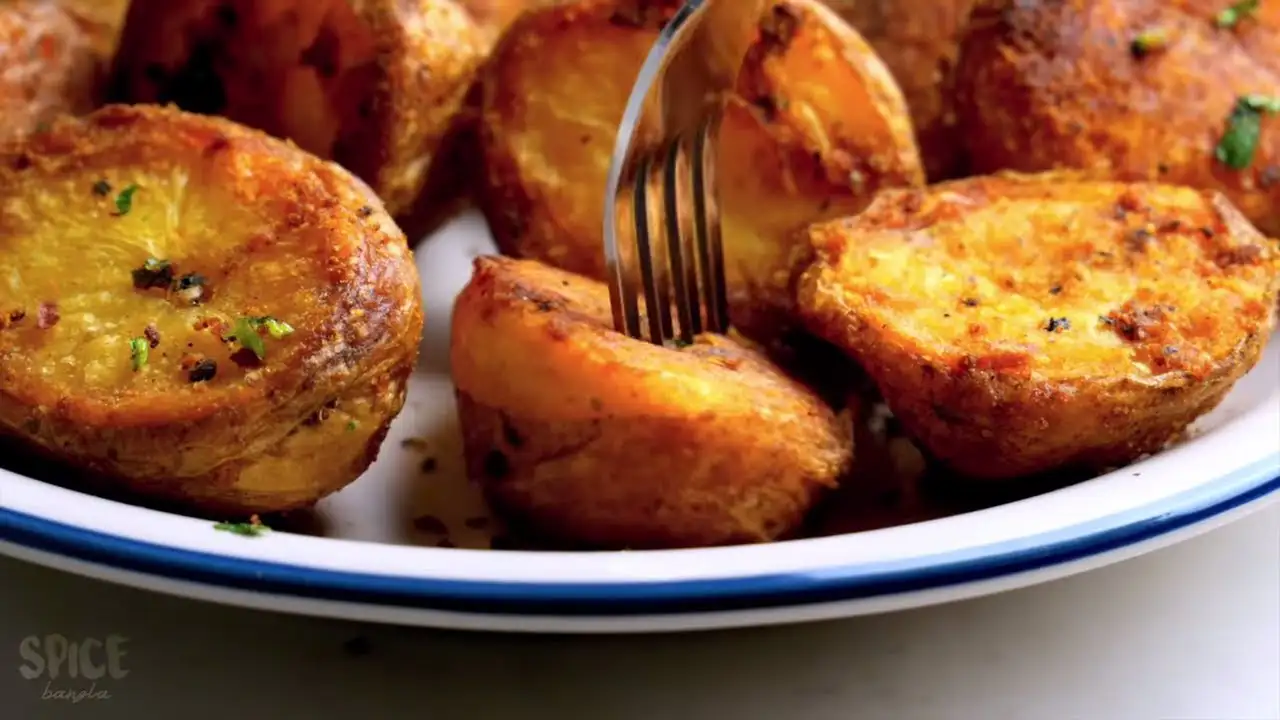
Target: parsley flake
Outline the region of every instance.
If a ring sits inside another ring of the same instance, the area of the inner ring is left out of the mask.
[[[144,337],[137,337],[130,340],[130,347],[131,359],[134,372],[138,372],[146,366],[149,358],[149,341]]]
[[[242,317],[236,320],[230,335],[224,336],[225,340],[238,342],[242,347],[251,351],[257,356],[259,360],[265,358],[266,350],[265,344],[258,332],[253,318]]]
[[[1167,31],[1163,28],[1151,28],[1141,32],[1133,38],[1130,44],[1130,52],[1135,59],[1141,59],[1154,52],[1162,50],[1168,46],[1169,40]]]
[[[270,530],[267,526],[260,523],[246,522],[221,522],[214,525],[215,530],[227,532],[238,535],[248,537],[258,537]]]
[[[295,329],[287,323],[272,317],[266,316],[267,317],[252,318],[251,322],[257,327],[265,328],[270,336],[274,339],[281,339],[293,333]]]
[[[138,184],[130,184],[121,191],[116,197],[115,202],[118,216],[122,216],[127,214],[131,211],[133,202],[133,197],[139,188]]]
[[[1274,114],[1280,111],[1280,98],[1254,94],[1239,97],[1227,121],[1227,127],[1215,151],[1215,157],[1230,168],[1240,170],[1247,168],[1253,161],[1261,133],[1261,120],[1263,113]]]
[[[1260,0],[1242,0],[1223,10],[1216,16],[1215,21],[1217,27],[1224,29],[1234,28],[1242,19],[1252,16],[1258,9],[1260,5]]]

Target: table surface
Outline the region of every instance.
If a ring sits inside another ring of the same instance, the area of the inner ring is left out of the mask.
[[[1073,578],[977,600],[884,616],[757,630],[641,637],[540,637],[453,633],[367,625],[253,612],[149,594],[0,559],[0,657],[0,716],[7,718],[190,718],[353,717],[362,712],[378,718],[537,718],[609,720],[909,718],[913,720],[1049,720],[1280,719],[1280,505],[1166,550]],[[123,678],[97,680],[92,696],[76,703],[56,697],[56,690],[88,690],[90,681],[21,677],[23,638],[52,634],[83,644],[86,639],[124,636]]]

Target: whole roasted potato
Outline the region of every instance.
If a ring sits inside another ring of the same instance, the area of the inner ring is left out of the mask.
[[[466,10],[449,0],[134,0],[128,14],[115,71],[116,101],[173,104],[190,111],[220,115],[292,141],[319,157],[333,159],[368,183],[396,217],[412,211],[422,198],[429,174],[486,49],[487,41]]]
[[[772,325],[777,308],[786,305],[791,231],[816,219],[856,212],[880,188],[923,183],[923,174],[904,101],[888,71],[861,37],[818,0],[775,0],[760,19],[760,39],[750,50],[721,127],[717,175],[720,179],[727,270],[734,322],[745,331]],[[621,0],[575,0],[527,11],[507,30],[484,74],[480,133],[487,177],[481,188],[481,203],[502,250],[600,279],[605,273],[601,242],[605,181],[619,121],[639,68],[678,1],[638,4]]]
[[[476,261],[474,277],[457,299],[452,329],[451,364],[458,397],[469,476],[482,485],[494,508],[540,535],[570,543],[609,548],[687,547],[774,540],[795,531],[824,489],[834,486],[851,462],[851,429],[847,416],[835,414],[818,396],[771,365],[763,356],[726,336],[704,336],[688,347],[662,347],[615,333],[604,284],[532,261],[487,256]]]
[[[59,115],[87,113],[100,101],[107,68],[91,33],[53,0],[17,0],[0,4],[0,37],[5,39],[0,45],[0,141],[19,138],[47,124]]]
[[[1085,170],[1103,178],[1188,185],[1223,192],[1262,232],[1280,235],[1280,121],[1273,116],[1280,107],[1280,4],[1267,3],[1216,18],[1235,4],[1230,0],[1076,0],[1069,2],[1016,2],[1012,0],[984,0],[973,16],[955,77],[957,114],[975,174],[1004,169],[1035,171],[1062,168]]]
[[[909,434],[947,466],[976,478],[1005,479],[1065,468],[1095,470],[1126,463],[1164,446],[1198,417],[1217,405],[1236,380],[1253,366],[1272,331],[1280,279],[1280,252],[1218,193],[1171,186],[1093,182],[1068,177],[1003,175],[944,183],[922,191],[886,191],[858,217],[816,225],[807,232],[816,256],[800,279],[798,306],[807,326],[861,363]]]
[[[823,0],[858,30],[888,67],[901,88],[909,108],[927,175],[931,181],[951,179],[963,174],[965,167],[963,144],[957,131],[950,84],[950,76],[956,62],[964,29],[976,0]]]
[[[355,480],[374,458],[390,421],[402,406],[422,327],[418,279],[406,241],[369,188],[345,171],[278,140],[223,120],[154,107],[109,106],[82,119],[64,119],[26,141],[0,144],[0,250],[6,282],[0,284],[0,434],[15,437],[34,451],[85,471],[88,485],[204,515],[264,513],[307,505]]]

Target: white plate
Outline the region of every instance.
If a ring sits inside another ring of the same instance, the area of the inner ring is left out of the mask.
[[[215,531],[209,522],[105,500],[0,469],[0,552],[90,576],[190,597],[281,611],[439,627],[522,631],[617,632],[696,629],[766,624],[879,612],[979,595],[1050,579],[1122,559],[1222,524],[1260,506],[1280,488],[1280,343],[1273,342],[1262,361],[1215,412],[1198,423],[1191,439],[1156,456],[1092,480],[989,508],[893,526],[897,522],[939,514],[901,503],[897,516],[859,516],[860,526],[874,529],[764,545],[659,552],[583,553],[467,549],[488,544],[484,505],[463,479],[447,359],[447,340],[452,299],[469,278],[471,258],[494,249],[483,220],[473,213],[462,216],[417,248],[428,316],[423,359],[404,412],[397,421],[378,461],[363,478],[286,527],[253,539]],[[439,547],[442,528],[459,548]]]

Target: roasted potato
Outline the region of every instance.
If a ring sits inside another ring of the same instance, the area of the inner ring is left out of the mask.
[[[108,67],[114,53],[130,0],[56,0],[58,4],[77,20],[81,25],[85,27],[93,38],[101,56]]]
[[[956,61],[965,26],[976,0],[823,0],[862,34],[891,71],[902,90],[909,107],[926,172],[931,181],[951,179],[964,175],[965,166],[962,143],[957,131],[949,79]]]
[[[843,349],[866,370],[905,429],[941,462],[962,474],[983,479],[1007,479],[1052,470],[1094,470],[1121,465],[1161,448],[1222,399],[1234,382],[1253,366],[1272,331],[1280,279],[1280,252],[1218,193],[1173,186],[1096,182],[1052,174],[1041,176],[1004,175],[955,181],[924,190],[886,191],[858,217],[816,225],[807,231],[815,256],[798,283],[798,308],[810,330]]]
[[[79,114],[89,112],[100,102],[106,67],[90,33],[54,1],[48,0],[18,0],[0,4],[0,36],[5,39],[0,45],[0,141],[19,138],[43,126],[61,114]]]
[[[607,289],[601,283],[530,260],[484,256],[476,261],[473,279],[458,297],[452,324],[451,367],[457,390],[468,474],[484,488],[494,508],[540,536],[574,544],[607,548],[689,547],[767,541],[794,533],[824,489],[834,487],[852,459],[852,434],[847,415],[836,415],[816,394],[784,374],[753,349],[726,336],[702,336],[688,347],[658,346],[614,332]]]
[[[430,172],[488,44],[467,11],[451,0],[251,0],[134,0],[129,10],[114,73],[113,98],[120,102],[173,104],[190,111],[219,115],[293,141],[311,153],[334,160],[370,184],[395,217],[417,210]]]
[[[1218,27],[1215,18],[1232,0],[1084,0],[1027,3],[1011,0],[986,0],[974,13],[955,75],[957,115],[975,174],[1000,170],[1038,171],[1060,168],[1086,170],[1104,179],[1163,182],[1220,191],[1266,234],[1280,235],[1280,120],[1264,109],[1241,104],[1245,96],[1280,97],[1280,5],[1264,2],[1230,28]]]
[[[787,239],[793,230],[816,219],[856,212],[880,188],[923,183],[923,174],[904,100],[887,70],[861,37],[817,0],[770,1],[760,23],[760,39],[749,52],[735,95],[729,100],[720,135],[718,161],[731,306],[736,324],[744,330],[770,324],[776,306],[786,306]],[[536,259],[596,278],[605,275],[601,241],[603,190],[619,122],[636,74],[676,2],[645,3],[643,13],[624,0],[578,0],[527,11],[512,25],[496,49],[484,75],[480,137],[487,170],[480,201],[501,248],[508,254]]]
[[[0,254],[5,282],[0,283],[0,432],[85,474],[89,485],[203,515],[263,513],[305,506],[355,480],[374,458],[390,421],[402,407],[423,324],[416,271],[405,239],[369,188],[344,170],[276,139],[222,120],[152,106],[108,106],[82,119],[64,118],[26,141],[0,144]]]

